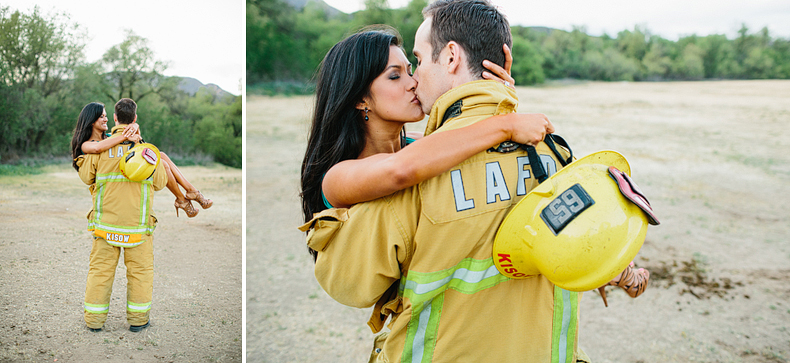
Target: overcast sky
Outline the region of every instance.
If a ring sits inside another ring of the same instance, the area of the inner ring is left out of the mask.
[[[613,37],[621,30],[633,30],[635,25],[645,26],[652,33],[674,41],[681,36],[695,34],[699,35],[726,34],[730,39],[734,38],[744,22],[752,33],[766,26],[773,37],[790,38],[790,0],[755,0],[751,1],[733,0],[705,1],[683,0],[661,0],[645,1],[623,0],[566,0],[544,1],[514,0],[492,0],[492,4],[500,6],[512,25],[537,26],[545,26],[558,29],[572,30],[573,26],[585,26],[589,34],[598,36],[606,33]],[[343,12],[351,12],[359,10],[364,5],[364,0],[323,0]],[[407,5],[409,0],[389,0],[390,7],[398,8]]]
[[[205,84],[212,83],[235,95],[240,95],[240,80],[245,76],[245,1],[179,0],[95,1],[75,0],[66,1],[56,0],[0,0],[0,5],[29,14],[35,4],[46,14],[57,12],[67,12],[72,21],[81,24],[87,31],[89,37],[85,52],[88,62],[97,61],[110,47],[123,41],[126,29],[131,29],[138,35],[148,39],[157,59],[170,62],[165,74],[195,78]]]

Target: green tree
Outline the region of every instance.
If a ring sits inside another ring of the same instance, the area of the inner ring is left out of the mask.
[[[645,79],[654,81],[666,79],[668,76],[672,65],[672,61],[666,54],[665,46],[659,42],[653,42],[645,55],[642,61],[642,64],[645,70]]]
[[[365,9],[359,12],[355,18],[361,26],[376,24],[393,24],[393,12],[390,8],[387,0],[364,0]]]
[[[311,78],[324,56],[333,45],[341,39],[351,26],[351,17],[341,14],[329,15],[325,6],[316,2],[309,2],[299,11],[279,0],[247,0],[247,76],[248,84],[259,82],[288,82],[293,83],[304,82]]]
[[[23,111],[21,106],[24,95],[23,86],[15,85],[10,86],[0,82],[0,161],[4,162],[8,162],[8,160],[17,158],[17,152],[22,145],[20,144],[25,138],[28,128],[28,124],[21,122],[21,115]]]
[[[777,78],[786,79],[790,79],[790,40],[780,38],[773,41],[771,48],[775,66],[774,71],[774,76]]]
[[[733,41],[734,45],[734,56],[736,63],[740,66],[738,70],[742,70],[744,63],[749,54],[750,50],[756,46],[756,43],[754,37],[748,33],[748,27],[743,23],[738,32],[738,37]],[[741,77],[749,77],[745,74],[742,73],[735,75]]]
[[[774,77],[774,50],[771,48],[772,42],[768,29],[764,27],[756,34],[752,35],[751,47],[747,50],[747,54],[742,64],[745,76],[749,78],[755,78],[764,79]]]
[[[585,52],[583,62],[583,78],[609,81],[633,81],[635,77],[639,72],[639,67],[638,62],[634,59],[626,56],[613,48],[606,48],[601,52],[596,50]]]
[[[616,40],[619,51],[627,57],[640,61],[643,59],[647,52],[649,47],[648,40],[650,36],[648,30],[643,30],[640,26],[635,26],[634,31],[625,30],[620,32]]]
[[[703,62],[705,73],[705,78],[729,78],[740,73],[735,60],[735,56],[732,43],[727,39],[725,35],[709,35],[699,40],[698,44],[704,53]]]
[[[582,42],[580,37],[564,31],[558,30],[552,30],[542,45],[545,50],[545,54],[544,71],[549,78],[561,78],[568,77],[577,78],[581,77],[582,59],[584,51]]]
[[[407,56],[412,64],[416,65],[416,58],[413,54],[414,43],[416,31],[423,22],[422,9],[427,6],[427,1],[423,0],[411,0],[406,7],[399,9],[395,9],[393,15],[394,19],[392,24],[398,29],[402,37],[404,49]]]
[[[108,82],[105,94],[113,99],[130,98],[138,102],[150,94],[173,90],[177,85],[177,81],[163,75],[168,63],[155,59],[153,50],[149,48],[147,39],[137,35],[131,30],[127,30],[124,41],[112,47],[104,53],[101,63],[108,71],[105,76]]]
[[[71,23],[68,15],[64,13],[42,15],[38,7],[34,7],[32,14],[24,14],[18,11],[11,12],[8,7],[0,7],[0,82],[7,85],[22,84],[31,89],[35,89],[46,98],[61,88],[63,80],[73,75],[73,70],[84,57],[83,53],[85,34],[76,23]]]
[[[294,68],[290,62],[299,62],[298,58],[293,57],[294,46],[290,36],[294,30],[294,11],[292,7],[279,0],[247,0],[246,15],[246,62],[248,83],[260,81],[269,81],[281,78],[293,78]]]
[[[196,111],[202,116],[196,121],[194,143],[213,156],[215,160],[226,165],[239,168],[242,166],[242,97],[236,97],[230,105],[223,103],[210,103],[211,96],[204,90],[200,90],[192,102],[193,111]]]
[[[705,73],[703,59],[704,53],[702,49],[695,44],[689,43],[684,47],[680,56],[676,58],[672,64],[672,72],[676,78],[690,80],[698,80],[703,78]]]
[[[295,29],[293,39],[296,43],[297,50],[304,53],[296,56],[301,62],[298,79],[305,80],[311,78],[326,54],[338,41],[344,37],[347,28],[343,23],[343,19],[329,16],[324,8],[317,3],[308,2],[302,10],[302,11],[296,14]]]
[[[540,54],[539,47],[523,37],[514,34],[512,52],[514,60],[511,71],[512,76],[518,85],[529,85],[542,83],[546,80],[543,68],[544,57]]]
[[[606,34],[599,37],[589,36],[583,27],[574,27],[571,32],[541,27],[512,26],[515,58],[512,74],[521,85],[539,83],[544,79],[575,78],[606,80],[646,80],[725,78],[790,78],[790,43],[787,39],[772,38],[766,27],[753,35],[744,24],[734,40],[728,40],[725,35],[687,36],[673,42],[651,34],[646,27],[640,26],[618,32],[615,39]],[[351,14],[330,15],[313,1],[298,11],[278,0],[247,0],[247,54],[248,84],[261,81],[286,81],[307,82],[330,47],[351,33],[369,24],[386,23],[398,29],[403,37],[405,50],[412,62],[413,36],[422,21],[421,11],[427,4],[427,0],[411,0],[407,6],[399,9],[390,9],[387,0],[366,0],[364,10]]]
[[[755,47],[751,49],[743,63],[744,73],[750,78],[766,79],[773,77],[774,61],[772,54],[773,52],[769,49]]]
[[[42,15],[37,6],[29,15],[16,11],[12,12],[6,7],[0,7],[0,161],[5,162],[24,156],[33,156],[42,152],[62,152],[68,149],[64,135],[73,129],[73,121],[65,116],[71,106],[62,101],[69,93],[69,83],[83,59],[84,35],[77,24],[71,23],[67,14]],[[71,122],[71,127],[63,126]]]

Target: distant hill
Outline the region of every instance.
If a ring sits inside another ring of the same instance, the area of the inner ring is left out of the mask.
[[[290,5],[296,9],[299,10],[306,6],[307,3],[315,3],[319,5],[325,12],[328,16],[332,17],[341,14],[346,14],[341,11],[333,7],[321,0],[284,0],[284,2]]]
[[[337,9],[333,7],[321,0],[282,0],[286,3],[290,5],[296,9],[296,10],[300,10],[305,7],[309,3],[315,3],[322,7],[328,16],[333,17],[341,14],[344,15],[348,15]],[[545,34],[549,34],[556,29],[551,28],[542,26],[520,26],[526,28],[532,31]]]
[[[527,28],[533,31],[540,33],[549,34],[556,29],[551,28],[542,26],[525,26],[525,28]]]
[[[210,83],[208,84],[204,84],[198,80],[194,78],[188,77],[181,77],[181,81],[178,88],[183,91],[190,95],[195,95],[199,89],[203,88],[207,89],[218,98],[222,99],[226,98],[232,98],[236,96],[224,90],[215,84]]]

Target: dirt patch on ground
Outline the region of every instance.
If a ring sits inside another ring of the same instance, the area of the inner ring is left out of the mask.
[[[651,287],[668,288],[678,284],[683,285],[679,293],[682,295],[687,293],[699,299],[710,299],[711,297],[726,298],[729,291],[744,284],[739,281],[734,281],[730,278],[726,277],[717,278],[708,276],[708,271],[705,263],[696,258],[685,261],[672,260],[671,264],[663,261],[656,267],[646,266],[647,270],[650,271],[650,277]]]
[[[595,362],[784,362],[790,360],[790,213],[786,212],[790,201],[790,149],[790,81],[725,81],[717,82],[623,83],[583,83],[558,87],[519,88],[520,112],[545,112],[579,157],[605,148],[622,152],[631,163],[634,179],[649,198],[662,224],[648,230],[648,238],[635,261],[638,266],[650,269],[654,277],[643,296],[631,300],[621,289],[609,288],[609,308],[605,308],[597,292],[587,293],[582,301],[579,344]],[[360,362],[366,359],[374,339],[366,324],[370,310],[345,307],[328,297],[314,279],[312,262],[305,249],[304,235],[295,229],[301,222],[298,181],[311,107],[311,97],[275,98],[249,97],[247,107],[247,362]],[[421,123],[409,127],[413,131],[425,126]]]
[[[83,319],[83,301],[92,239],[86,229],[86,215],[91,205],[90,193],[70,165],[47,167],[44,174],[26,176],[0,177],[0,337],[0,361],[63,362],[239,362],[242,358],[242,299],[241,170],[219,166],[181,168],[186,177],[208,197],[214,200],[214,206],[191,219],[184,217],[176,218],[173,208],[174,198],[166,189],[156,193],[154,206],[159,222],[154,235],[155,275],[151,326],[139,333],[129,332],[125,317],[126,273],[122,259],[117,270],[108,319],[102,332],[92,333],[86,329]]]

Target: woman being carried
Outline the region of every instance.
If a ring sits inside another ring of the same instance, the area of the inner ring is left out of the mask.
[[[314,214],[331,207],[344,207],[386,196],[448,171],[454,166],[477,154],[506,141],[536,146],[547,135],[555,130],[544,114],[512,114],[494,116],[466,127],[435,133],[415,141],[405,136],[404,124],[422,121],[425,115],[415,94],[417,83],[412,77],[411,65],[405,55],[400,38],[394,29],[359,32],[336,44],[325,57],[317,77],[316,96],[313,119],[301,173],[301,196],[305,222],[312,220]],[[644,291],[648,276],[645,270],[631,271],[630,267],[610,284],[618,283],[633,297]],[[507,87],[514,83],[509,73],[512,56],[505,45],[506,60],[505,69],[485,60],[484,65],[494,73],[483,72],[483,78],[504,82]],[[309,249],[310,253],[316,258],[316,251]]]
[[[318,76],[313,121],[302,166],[302,201],[305,220],[310,220],[313,214],[332,207],[344,207],[385,196],[440,174],[470,157],[507,140],[534,145],[541,141],[546,133],[553,133],[553,126],[543,114],[519,114],[497,115],[464,128],[438,133],[416,140],[406,137],[404,124],[422,121],[425,115],[415,94],[417,83],[412,77],[411,66],[401,46],[401,41],[394,29],[359,32],[334,45],[323,61]],[[497,76],[489,74],[485,77],[512,84],[513,80],[504,69],[491,63],[490,68]],[[511,53],[505,48],[509,60]]]
[[[73,133],[71,144],[73,163],[73,167],[78,170],[77,163],[77,157],[84,154],[96,154],[107,150],[125,141],[138,142],[142,140],[136,120],[125,129],[121,135],[114,137],[109,137],[107,124],[108,120],[104,104],[96,102],[86,104],[80,113],[77,124]],[[165,167],[168,177],[167,187],[176,197],[175,205],[177,214],[179,208],[183,209],[191,219],[199,213],[192,205],[191,200],[197,201],[204,210],[214,205],[210,199],[206,199],[184,176],[177,167],[165,153],[161,152],[161,158]],[[179,184],[185,189],[186,193],[182,193]]]

